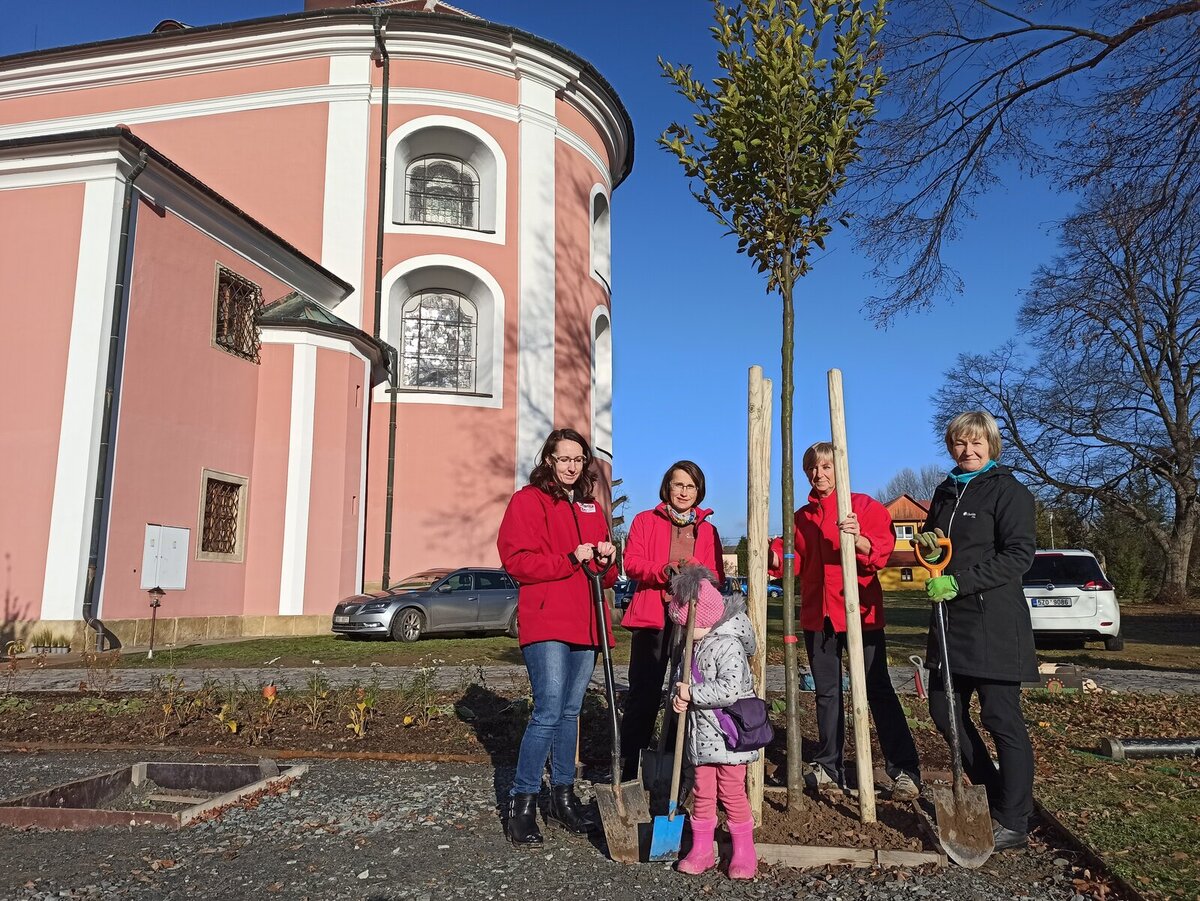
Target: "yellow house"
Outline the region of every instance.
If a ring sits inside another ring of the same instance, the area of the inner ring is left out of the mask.
[[[897,540],[895,548],[886,565],[878,574],[884,591],[923,590],[928,573],[917,562],[913,548],[913,538],[916,532],[924,523],[928,514],[929,501],[914,499],[905,493],[884,504],[891,516]]]

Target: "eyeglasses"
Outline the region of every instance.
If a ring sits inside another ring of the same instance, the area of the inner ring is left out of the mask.
[[[694,493],[697,491],[697,487],[693,484],[688,484],[677,482],[671,482],[670,487],[671,489],[680,493]]]
[[[566,457],[550,454],[549,457],[557,463],[564,465],[570,464],[581,465],[585,463],[587,458],[584,456]]]

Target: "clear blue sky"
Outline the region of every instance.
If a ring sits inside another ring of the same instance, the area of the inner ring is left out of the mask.
[[[780,302],[764,293],[764,281],[691,196],[679,165],[654,143],[669,121],[688,117],[689,111],[660,76],[656,57],[696,64],[698,76],[712,75],[715,45],[708,34],[711,6],[702,0],[618,4],[524,0],[463,0],[459,5],[491,20],[511,24],[557,42],[592,62],[619,92],[636,126],[635,170],[613,197],[613,320],[615,340],[615,470],[630,498],[629,515],[654,503],[662,470],[679,457],[695,459],[708,476],[708,496],[719,530],[731,540],[743,533],[745,521],[746,387],[748,366],[759,364],[779,389]],[[907,318],[882,332],[862,315],[862,302],[875,291],[864,257],[847,235],[837,235],[797,294],[796,452],[830,434],[825,373],[833,366],[843,370],[852,481],[855,490],[873,493],[901,468],[948,462],[930,423],[930,397],[959,352],[987,350],[1013,335],[1019,293],[1038,264],[1049,261],[1055,249],[1047,226],[1069,211],[1072,199],[1016,177],[986,198],[950,254],[965,281],[965,294],[927,314]],[[61,0],[53,4],[5,3],[0,55],[147,32],[164,17],[203,25],[297,11],[303,0]],[[771,530],[779,529],[779,437],[776,417]],[[808,484],[797,471],[797,497],[803,499]]]

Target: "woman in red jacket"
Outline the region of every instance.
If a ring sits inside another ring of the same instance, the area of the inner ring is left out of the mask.
[[[812,487],[808,503],[795,512],[795,571],[801,578],[801,623],[816,693],[818,744],[806,781],[813,787],[844,783],[843,763],[845,726],[841,660],[846,638],[845,600],[840,552],[840,535],[844,532],[855,537],[867,698],[889,775],[893,780],[893,799],[907,802],[919,797],[919,760],[911,732],[889,676],[884,629],[883,595],[877,572],[886,564],[896,540],[890,515],[884,506],[867,495],[851,493],[851,512],[839,523],[837,519],[832,443],[820,442],[807,449],[801,463]],[[781,574],[781,538],[773,543],[768,557],[773,577]]]
[[[624,782],[636,777],[640,752],[649,743],[662,694],[664,678],[675,628],[664,614],[669,597],[667,591],[672,574],[684,563],[699,563],[713,571],[722,587],[724,583],[721,540],[709,517],[713,511],[699,507],[705,496],[705,477],[698,465],[686,459],[674,463],[664,474],[660,487],[661,504],[634,517],[623,557],[626,575],[639,583],[621,623],[632,633],[628,674],[629,689],[626,695],[621,731]]]
[[[503,567],[519,583],[518,614],[519,640],[532,687],[533,711],[521,742],[506,824],[506,836],[518,847],[538,847],[544,842],[537,823],[537,802],[548,757],[551,764],[551,795],[547,817],[573,833],[594,830],[596,822],[586,814],[573,790],[579,712],[602,639],[614,644],[608,624],[597,624],[585,564],[602,565],[614,557],[607,518],[593,496],[592,452],[586,440],[573,429],[555,429],[543,445],[527,485],[512,496],[499,529],[497,547]],[[607,585],[615,581],[615,572],[609,571]]]

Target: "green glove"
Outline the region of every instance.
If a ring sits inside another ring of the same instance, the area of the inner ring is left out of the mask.
[[[955,576],[938,576],[927,580],[926,589],[929,599],[935,602],[941,602],[953,599],[958,595],[958,584]]]
[[[918,532],[913,539],[914,550],[922,556],[928,562],[935,562],[943,556],[943,550],[938,544],[938,540],[944,538],[944,534],[940,528],[935,528],[934,532]]]

